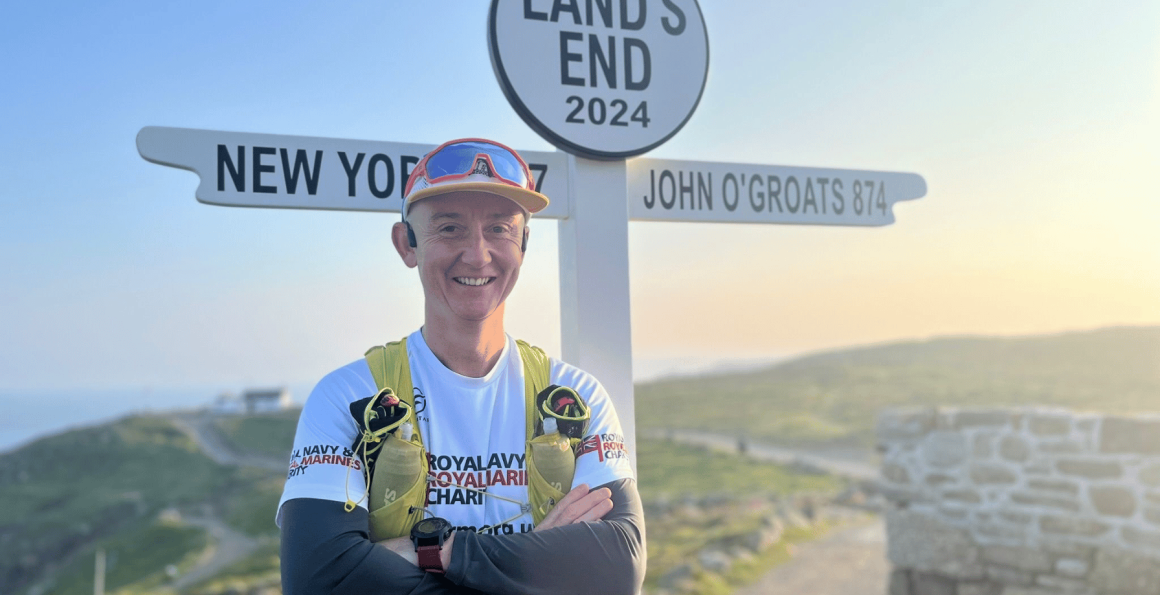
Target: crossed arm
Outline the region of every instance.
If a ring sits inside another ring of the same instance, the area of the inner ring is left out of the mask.
[[[531,533],[511,535],[482,535],[469,532],[455,533],[443,548],[445,576],[419,571],[413,544],[405,537],[375,544],[369,541],[367,512],[361,508],[346,514],[340,502],[306,498],[287,501],[282,508],[282,579],[284,594],[327,593],[447,594],[452,593],[536,594],[561,593],[637,593],[643,581],[646,557],[643,514],[634,479],[621,479],[589,491],[585,485],[572,489]]]

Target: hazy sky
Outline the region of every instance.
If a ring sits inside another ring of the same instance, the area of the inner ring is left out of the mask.
[[[640,372],[699,361],[780,356],[828,347],[954,333],[1036,333],[1119,324],[1160,324],[1160,2],[978,1],[958,2],[702,2],[711,48],[710,79],[698,110],[680,133],[649,156],[693,160],[907,171],[925,176],[928,196],[895,206],[896,224],[881,229],[708,224],[632,223],[630,228],[634,350]],[[195,202],[196,175],[147,163],[136,154],[135,134],[148,125],[429,143],[465,136],[487,136],[521,149],[552,150],[510,109],[495,80],[486,46],[486,1],[436,2],[205,2],[27,3],[5,7],[0,34],[0,390],[309,383],[375,344],[401,337],[422,323],[418,279],[394,255],[387,232],[398,215],[220,208]],[[556,222],[540,221],[508,314],[509,332],[559,352]]]

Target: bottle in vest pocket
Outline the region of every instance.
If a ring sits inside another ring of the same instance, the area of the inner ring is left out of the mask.
[[[532,455],[535,469],[545,482],[557,491],[565,493],[569,491],[572,483],[575,466],[575,459],[569,438],[559,432],[556,419],[546,416],[543,420],[544,434],[535,438],[531,442]]]
[[[427,474],[428,469],[424,449],[412,441],[413,425],[407,421],[394,433],[388,435],[380,449],[370,485],[369,505],[372,540],[376,541],[401,536],[401,532],[420,518],[421,514],[410,509],[425,505]]]

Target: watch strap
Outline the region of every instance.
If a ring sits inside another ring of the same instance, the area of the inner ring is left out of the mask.
[[[441,559],[441,555],[442,545],[425,545],[423,546],[418,546],[416,550],[418,557],[418,565],[420,569],[429,572],[441,574],[445,573]]]

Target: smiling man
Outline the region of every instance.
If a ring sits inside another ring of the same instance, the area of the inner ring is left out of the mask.
[[[392,227],[392,243],[405,264],[418,270],[425,298],[425,324],[406,339],[330,373],[315,387],[299,419],[290,470],[277,515],[282,532],[282,572],[284,593],[635,593],[643,581],[645,561],[643,516],[633,474],[624,453],[621,427],[606,391],[591,375],[514,340],[503,331],[506,299],[516,285],[529,239],[528,219],[547,205],[522,158],[505,146],[481,139],[462,139],[441,145],[417,163],[404,191],[403,220]],[[410,493],[420,498],[414,506],[388,489],[388,507],[364,496],[383,493],[382,478],[404,475],[406,454],[408,448],[417,451],[427,474]],[[373,354],[396,353],[410,378],[400,384],[402,401],[384,390],[387,367],[377,378],[372,368]],[[552,471],[531,454],[535,445],[551,444],[571,473],[571,482],[552,482]],[[550,386],[534,386],[541,375]]]

